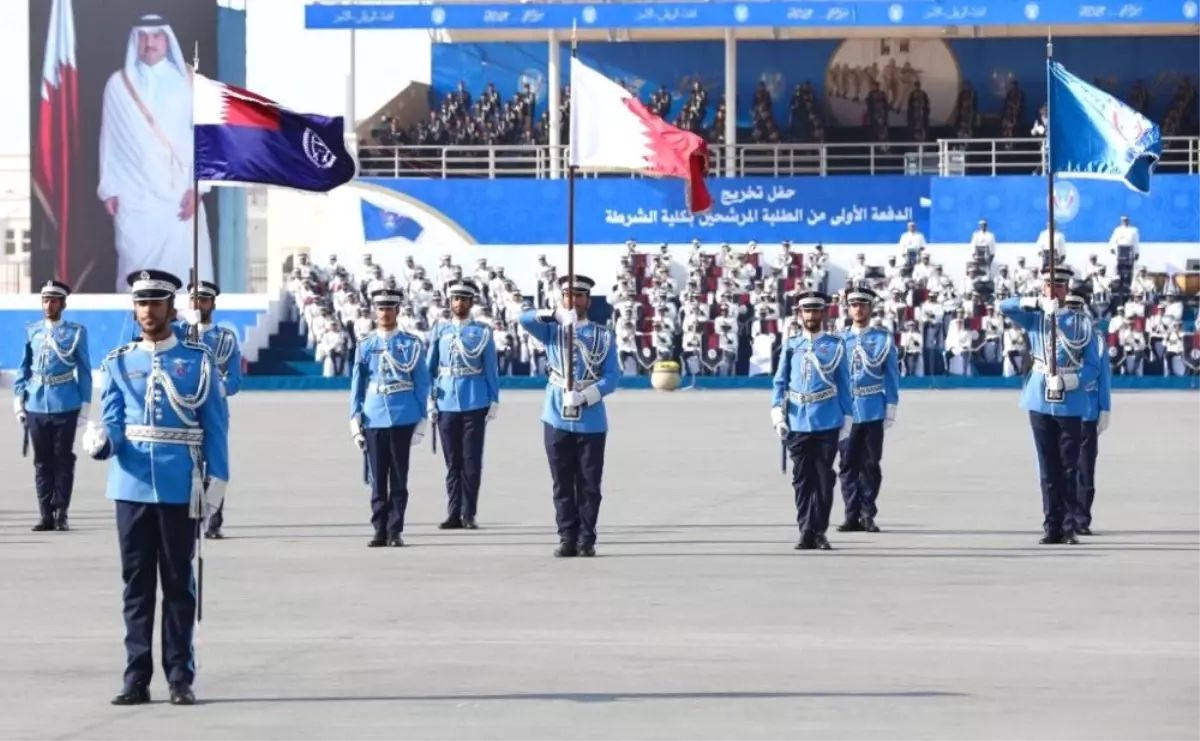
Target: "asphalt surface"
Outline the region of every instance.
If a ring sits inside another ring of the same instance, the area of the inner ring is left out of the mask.
[[[9,738],[1031,738],[1200,738],[1200,395],[1164,392],[1116,394],[1112,429],[1103,437],[1093,537],[1078,546],[1039,547],[1041,507],[1028,424],[1011,392],[908,392],[886,444],[879,535],[830,533],[834,552],[795,552],[794,510],[763,392],[621,392],[613,396],[598,559],[557,560],[548,471],[542,448],[539,393],[508,392],[487,443],[479,532],[441,532],[443,463],[424,445],[414,450],[406,549],[368,549],[368,492],[361,483],[361,459],[348,438],[344,394],[250,393],[233,399],[233,478],[227,497],[227,540],[206,545],[205,618],[197,637],[199,706],[172,708],[159,672],[151,707],[112,708],[123,670],[120,570],[111,504],[103,500],[104,465],[82,458],[78,465],[72,533],[31,533],[36,511],[30,461],[20,459],[18,425],[0,425],[0,737]]]

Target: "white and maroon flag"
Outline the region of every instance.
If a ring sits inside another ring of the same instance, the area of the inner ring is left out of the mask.
[[[709,163],[707,143],[698,135],[671,126],[650,111],[636,97],[621,86],[573,57],[571,67],[570,132],[570,165],[584,171],[640,172],[648,176],[678,178],[686,181],[685,194],[687,207],[693,214],[709,210],[714,203],[703,180]]]
[[[35,194],[57,232],[56,273],[59,280],[70,281],[73,277],[68,272],[69,217],[72,173],[79,148],[78,97],[75,30],[71,0],[52,0],[44,56],[40,96],[37,149],[34,154],[32,171]]]

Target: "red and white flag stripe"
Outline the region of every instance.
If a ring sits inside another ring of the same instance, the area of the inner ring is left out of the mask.
[[[71,174],[79,148],[78,115],[78,86],[76,60],[76,39],[72,0],[53,0],[47,33],[41,86],[37,151],[34,157],[33,178],[36,194],[57,232],[56,270],[59,279],[69,282],[68,265],[69,214],[71,190]]]
[[[570,164],[580,170],[640,172],[649,176],[678,178],[686,181],[686,204],[692,214],[709,210],[713,203],[704,181],[709,159],[707,144],[699,135],[670,126],[620,85],[587,66],[577,58],[572,58],[570,116]]]

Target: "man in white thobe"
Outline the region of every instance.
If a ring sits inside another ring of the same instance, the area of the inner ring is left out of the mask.
[[[199,218],[199,279],[213,281],[212,252],[205,207],[193,188],[192,72],[171,29],[159,15],[145,15],[129,34],[124,66],[112,74],[105,86],[99,147],[99,183],[97,193],[114,224],[117,257],[118,293],[126,290],[124,276],[136,270],[159,269],[181,276],[191,276],[194,218]]]

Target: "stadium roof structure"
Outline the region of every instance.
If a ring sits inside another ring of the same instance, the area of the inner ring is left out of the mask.
[[[892,37],[899,31],[910,37],[971,38],[1017,36],[1045,36],[1049,31],[1058,36],[1163,35],[1194,33],[1200,26],[1200,0],[1149,0],[1117,2],[1098,0],[818,0],[799,2],[775,0],[646,1],[636,2],[478,2],[471,0],[464,2],[344,2],[314,3],[306,6],[305,28],[315,30],[375,30],[424,29],[437,32],[440,41],[457,42],[546,40],[550,31],[561,39],[575,28],[580,41],[667,41],[726,37],[729,30],[737,40],[872,37]]]

